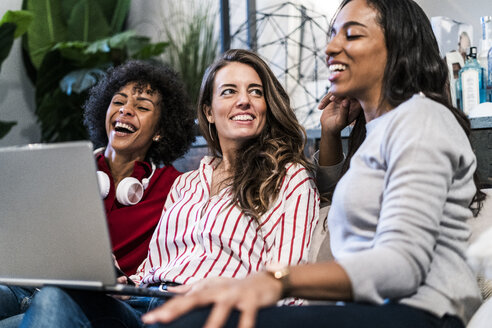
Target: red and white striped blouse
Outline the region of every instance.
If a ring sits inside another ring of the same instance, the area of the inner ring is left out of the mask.
[[[230,206],[231,196],[230,188],[225,188],[216,195],[210,197],[211,180],[214,169],[222,159],[206,156],[201,162],[198,170],[187,172],[177,178],[167,199],[162,216],[150,242],[147,258],[140,267],[137,274],[143,284],[150,284],[168,281],[185,284],[211,276],[220,276],[241,278],[251,273],[263,269],[267,264],[275,262],[294,265],[307,262],[311,236],[318,219],[319,197],[313,178],[305,168],[296,164],[289,165],[277,199],[270,209],[260,218],[259,223],[249,216],[245,215],[237,205]]]

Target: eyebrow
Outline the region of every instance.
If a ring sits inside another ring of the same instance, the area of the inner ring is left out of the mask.
[[[352,26],[360,26],[366,28],[367,28],[367,26],[359,22],[355,21],[347,21],[349,22],[345,22],[342,26],[341,29],[345,29]],[[331,33],[335,32],[335,28],[332,26],[330,33]]]
[[[150,99],[145,97],[137,97],[137,100],[140,101],[148,101],[154,105],[155,107],[155,103]],[[113,97],[117,95],[124,96],[122,97],[128,98],[128,95],[124,93],[120,92],[116,92]]]
[[[137,100],[142,101],[148,101],[154,105],[155,107],[155,104],[151,99],[143,97],[137,97]]]
[[[223,85],[219,85],[218,89],[221,89],[225,87],[237,87],[237,85],[235,84],[221,84]],[[254,87],[258,87],[262,88],[264,87],[260,84],[254,83],[252,83],[248,85],[248,88]]]

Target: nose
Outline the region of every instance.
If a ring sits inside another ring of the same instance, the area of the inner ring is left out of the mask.
[[[338,37],[336,35],[329,38],[326,46],[325,53],[327,57],[327,62],[329,58],[332,57],[341,52],[341,45]]]
[[[122,105],[119,109],[119,113],[122,115],[129,116],[133,116],[134,113],[132,108],[133,107],[128,104],[124,104],[126,105]]]
[[[249,95],[247,91],[243,92],[238,93],[238,97],[236,105],[240,108],[243,109],[249,109],[250,105],[250,100]]]

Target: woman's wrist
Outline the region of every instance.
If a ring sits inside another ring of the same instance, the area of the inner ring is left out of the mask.
[[[288,266],[284,265],[280,265],[276,264],[277,265],[271,265],[267,267],[265,273],[276,282],[275,284],[277,289],[279,289],[280,300],[287,297],[290,296],[291,287],[290,278],[290,270]]]

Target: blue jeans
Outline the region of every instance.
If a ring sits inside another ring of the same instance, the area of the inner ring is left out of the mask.
[[[260,328],[334,327],[341,328],[358,328],[362,327],[381,328],[416,328],[464,328],[463,323],[457,318],[453,316],[446,316],[442,318],[438,318],[428,312],[404,305],[394,304],[380,306],[361,304],[351,304],[344,306],[327,305],[309,306],[286,306],[265,308],[259,311],[255,327]],[[202,327],[210,312],[210,308],[202,308],[189,313],[170,324],[166,324],[165,328],[185,328]],[[233,311],[224,327],[228,328],[237,327],[240,312]],[[155,324],[150,328],[164,328],[163,324]]]
[[[24,313],[31,303],[33,297],[36,292],[36,288],[34,288],[1,285],[0,286],[0,328],[13,328],[17,327],[22,319],[22,313]]]
[[[101,293],[82,291],[66,290],[55,287],[44,287],[38,294],[25,314],[20,327],[35,327],[39,328],[64,327],[109,327],[140,328],[144,326],[140,318],[141,315],[158,304],[162,304],[159,299],[148,297],[133,297],[126,301],[122,301]]]
[[[20,325],[24,316],[24,314],[18,314],[13,316],[12,316],[2,320],[0,320],[0,328],[18,328]]]

